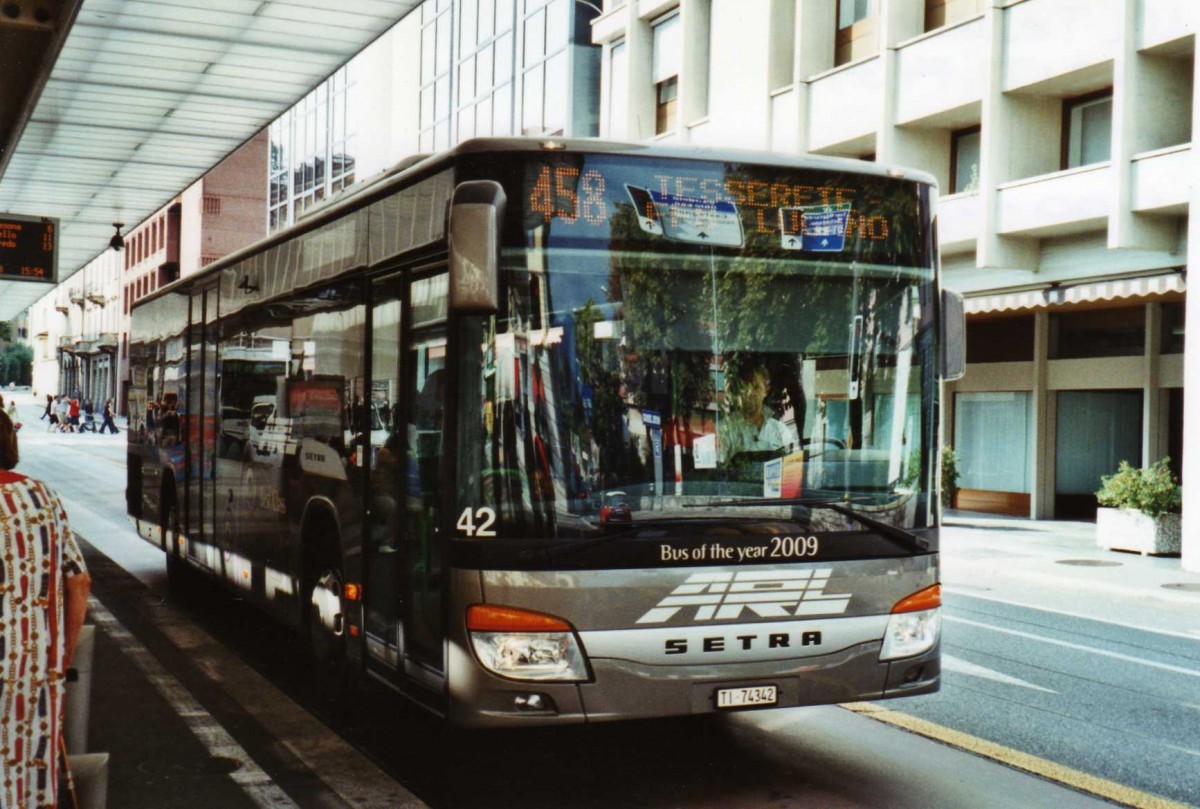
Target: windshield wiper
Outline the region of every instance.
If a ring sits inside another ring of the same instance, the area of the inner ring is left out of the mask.
[[[851,518],[868,528],[907,547],[917,553],[927,551],[930,547],[929,540],[911,531],[886,523],[874,519],[865,515],[838,502],[830,502],[821,506]]]
[[[931,545],[927,539],[911,531],[877,520],[849,507],[849,504],[874,502],[868,499],[832,498],[811,497],[813,498],[766,498],[719,501],[701,504],[688,504],[684,507],[742,507],[765,506],[804,506],[824,508],[837,512],[886,537],[896,541],[915,552],[927,551]]]

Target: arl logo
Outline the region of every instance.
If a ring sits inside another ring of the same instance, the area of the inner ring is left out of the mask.
[[[829,569],[790,571],[748,571],[694,574],[640,618],[638,624],[666,623],[686,608],[695,607],[694,621],[735,620],[748,611],[761,618],[781,618],[844,614],[850,602],[851,594],[828,594],[823,591],[833,570]]]

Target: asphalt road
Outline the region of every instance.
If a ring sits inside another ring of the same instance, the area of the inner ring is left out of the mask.
[[[245,806],[638,807],[1088,807],[1112,805],[1096,793],[1133,805],[1163,807],[1145,792],[1200,805],[1199,642],[965,596],[950,596],[945,610],[947,670],[941,695],[849,709],[834,706],[670,721],[513,732],[462,733],[448,730],[379,690],[350,701],[330,700],[317,691],[290,636],[244,604],[212,589],[181,602],[166,599],[162,555],[134,535],[124,516],[124,436],[47,435],[27,404],[20,471],[48,480],[62,493],[77,531],[93,546],[106,672],[121,673],[119,693],[101,673],[94,688],[115,716],[154,712],[161,743],[136,755],[166,757],[172,735],[191,736],[178,743],[180,778],[163,779],[164,761],[149,768],[159,792],[147,792],[147,782],[109,784],[115,806],[207,806],[206,784],[220,805]],[[134,780],[148,769],[117,764],[114,773]],[[108,724],[108,733],[138,733],[134,726]],[[207,756],[196,756],[192,738],[206,744]]]

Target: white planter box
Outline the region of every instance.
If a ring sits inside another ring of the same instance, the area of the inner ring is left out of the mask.
[[[1097,546],[1107,549],[1138,552],[1144,555],[1179,554],[1181,550],[1181,514],[1166,514],[1154,519],[1137,510],[1100,507],[1097,512]]]

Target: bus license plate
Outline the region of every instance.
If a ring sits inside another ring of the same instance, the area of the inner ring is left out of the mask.
[[[776,705],[778,697],[776,685],[768,686],[719,689],[716,693],[716,704],[719,709],[755,706]]]

